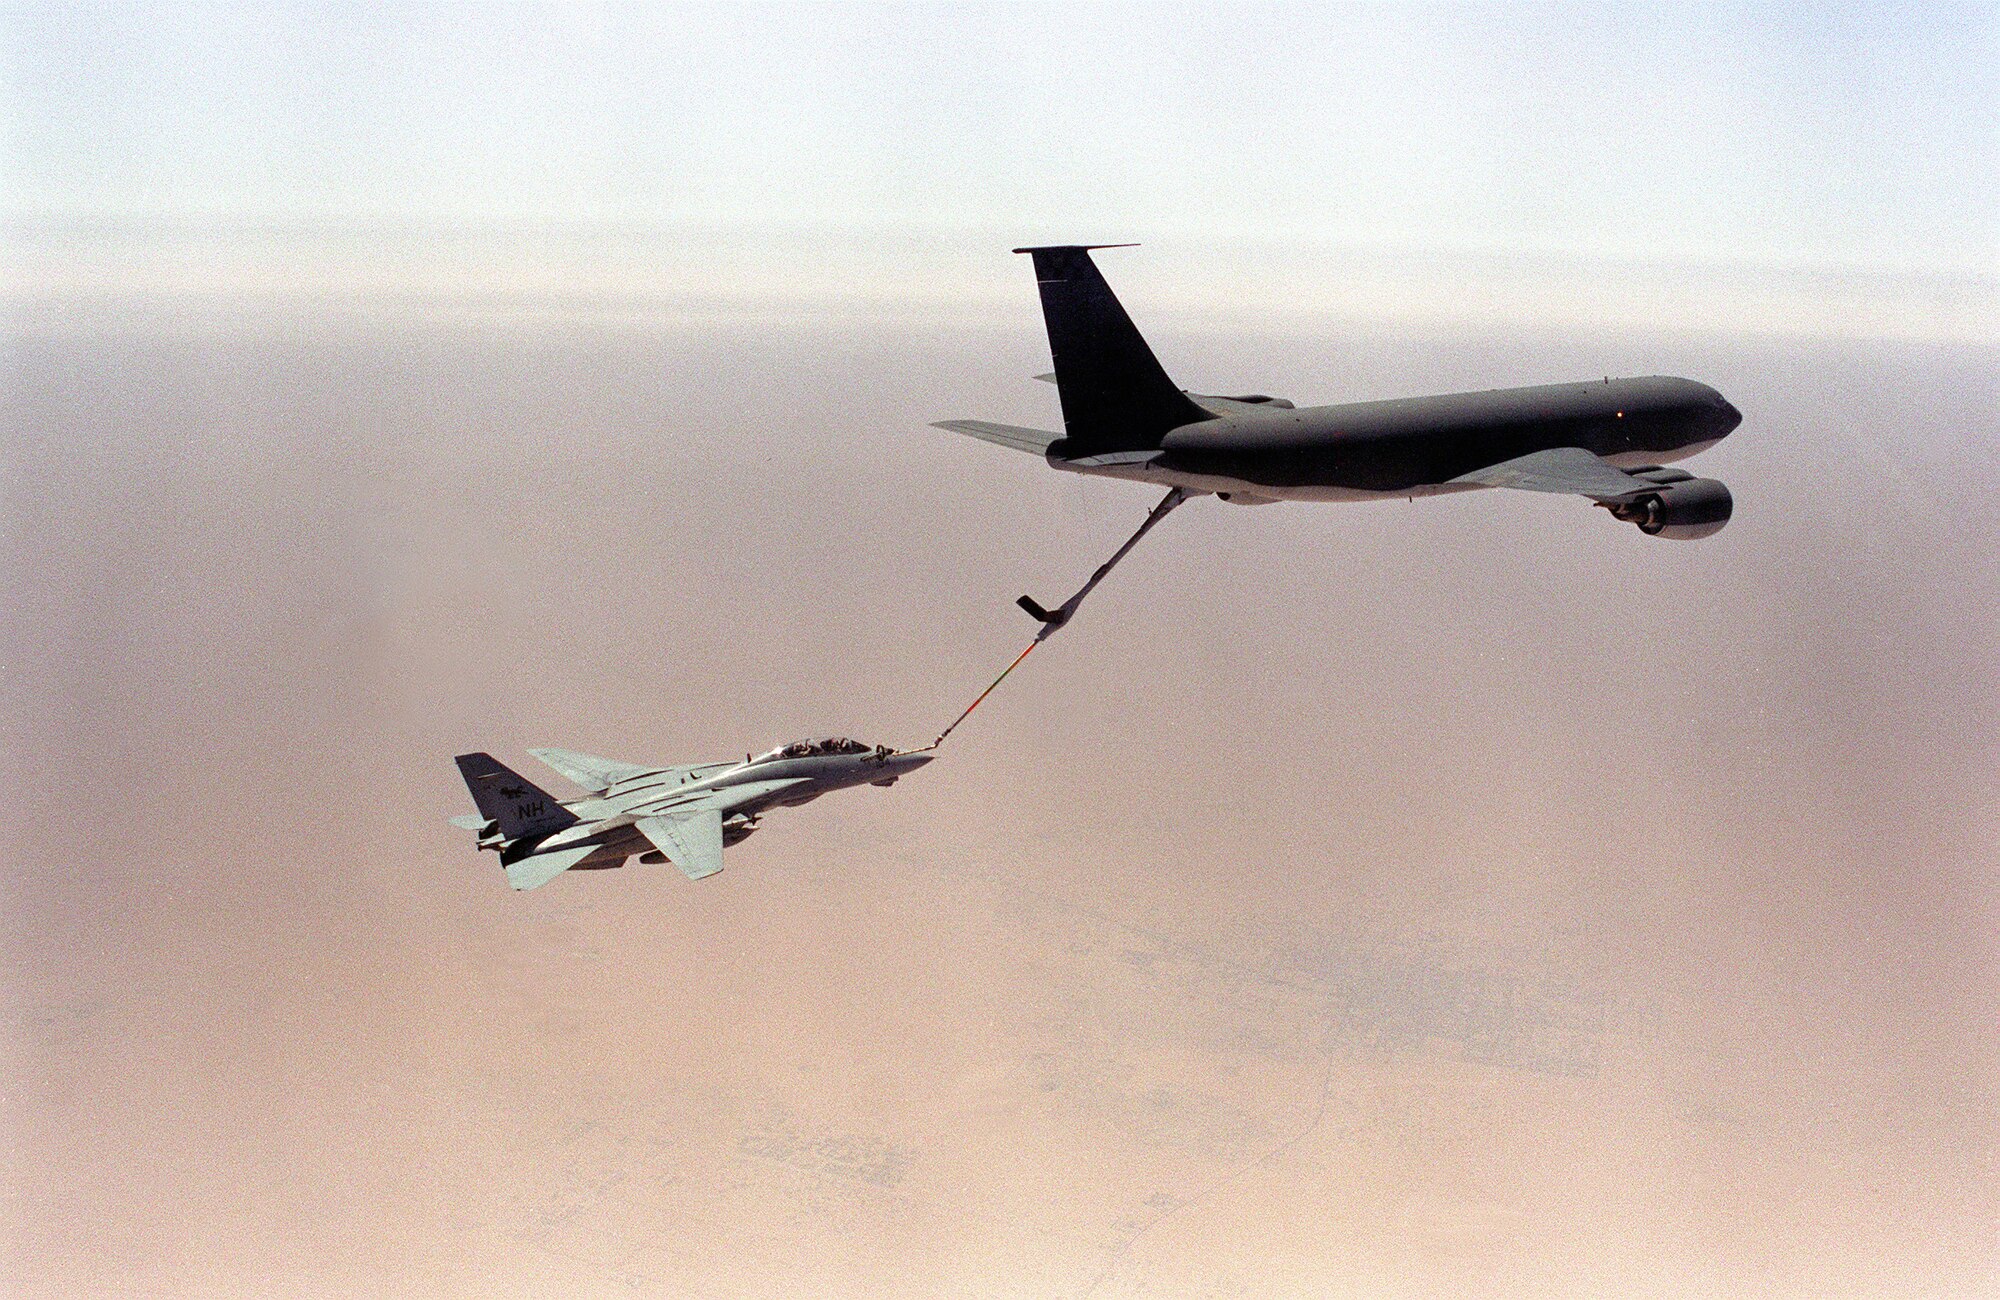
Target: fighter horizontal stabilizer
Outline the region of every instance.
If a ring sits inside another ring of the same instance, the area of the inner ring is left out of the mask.
[[[529,856],[506,865],[505,871],[509,884],[516,890],[534,889],[548,882],[590,856],[600,846],[588,844]]]
[[[1578,447],[1562,447],[1536,452],[1459,476],[1448,482],[1535,491],[1579,495],[1598,500],[1615,500],[1658,490],[1658,485],[1632,476],[1589,451]]]
[[[478,832],[483,832],[493,824],[490,820],[478,814],[467,814],[451,817],[448,824],[461,829]]]
[[[559,748],[534,748],[527,752],[581,788],[600,794],[620,782],[651,773],[656,769]]]
[[[1009,448],[1044,456],[1049,446],[1063,436],[1055,432],[978,420],[951,420],[934,423],[933,427],[961,433]]]
[[[711,809],[687,814],[646,817],[636,820],[635,827],[691,880],[699,880],[723,870],[722,813]]]

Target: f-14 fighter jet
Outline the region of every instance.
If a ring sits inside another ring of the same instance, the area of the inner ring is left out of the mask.
[[[455,760],[479,813],[451,818],[452,824],[477,833],[479,849],[497,851],[510,885],[519,891],[538,887],[566,871],[616,868],[636,854],[642,863],[671,862],[692,880],[722,871],[724,846],[739,842],[758,828],[759,818],[772,808],[804,804],[830,791],[860,785],[887,786],[931,760],[930,753],[897,751],[841,737],[798,741],[743,760],[678,767],[647,767],[554,748],[530,749],[532,755],[590,793],[587,798],[560,800],[483,752],[460,755]]]
[[[1033,259],[1054,365],[1064,423],[1063,433],[975,420],[950,420],[937,426],[1042,457],[1057,470],[1153,482],[1173,489],[1155,517],[1189,495],[1211,493],[1233,503],[1391,499],[1496,487],[1581,496],[1652,536],[1689,540],[1717,533],[1731,518],[1732,496],[1722,483],[1665,466],[1716,444],[1740,423],[1740,413],[1713,388],[1692,379],[1652,376],[1310,407],[1262,394],[1218,396],[1184,391],[1169,378],[1092,261],[1090,245],[1018,248]],[[1065,616],[1044,611],[1022,602],[1046,622]]]

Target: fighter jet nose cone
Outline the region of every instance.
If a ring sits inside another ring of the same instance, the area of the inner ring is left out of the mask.
[[[935,756],[927,754],[911,754],[902,756],[902,761],[910,771],[932,762]]]

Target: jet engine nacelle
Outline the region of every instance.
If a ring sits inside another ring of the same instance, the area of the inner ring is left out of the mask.
[[[1634,524],[1648,535],[1677,540],[1690,540],[1705,537],[1722,530],[1733,513],[1733,499],[1725,484],[1715,479],[1684,477],[1665,483],[1660,491],[1609,507],[1615,517]],[[1675,471],[1654,471],[1662,477]]]

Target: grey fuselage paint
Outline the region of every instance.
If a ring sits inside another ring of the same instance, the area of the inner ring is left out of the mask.
[[[1211,418],[1183,424],[1158,438],[1159,456],[1142,464],[1078,466],[1070,458],[1091,451],[1062,438],[1049,447],[1046,459],[1055,468],[1268,500],[1341,500],[1404,497],[1470,489],[1452,479],[1537,451],[1578,446],[1626,469],[1668,463],[1711,447],[1739,424],[1742,415],[1713,388],[1691,379],[1651,376],[1298,408],[1189,395]]]
[[[653,846],[630,822],[637,816],[669,814],[703,795],[767,783],[805,781],[731,803],[727,816],[753,820],[774,808],[804,805],[831,791],[865,785],[886,785],[932,760],[926,755],[877,752],[789,756],[771,753],[736,763],[717,763],[677,778],[664,772],[639,775],[621,783],[615,794],[563,801],[563,807],[579,819],[564,830],[514,841],[502,854],[503,864],[557,848],[596,843],[600,850],[570,870],[614,869],[630,856],[651,851]],[[749,831],[725,828],[725,844],[740,841]]]

